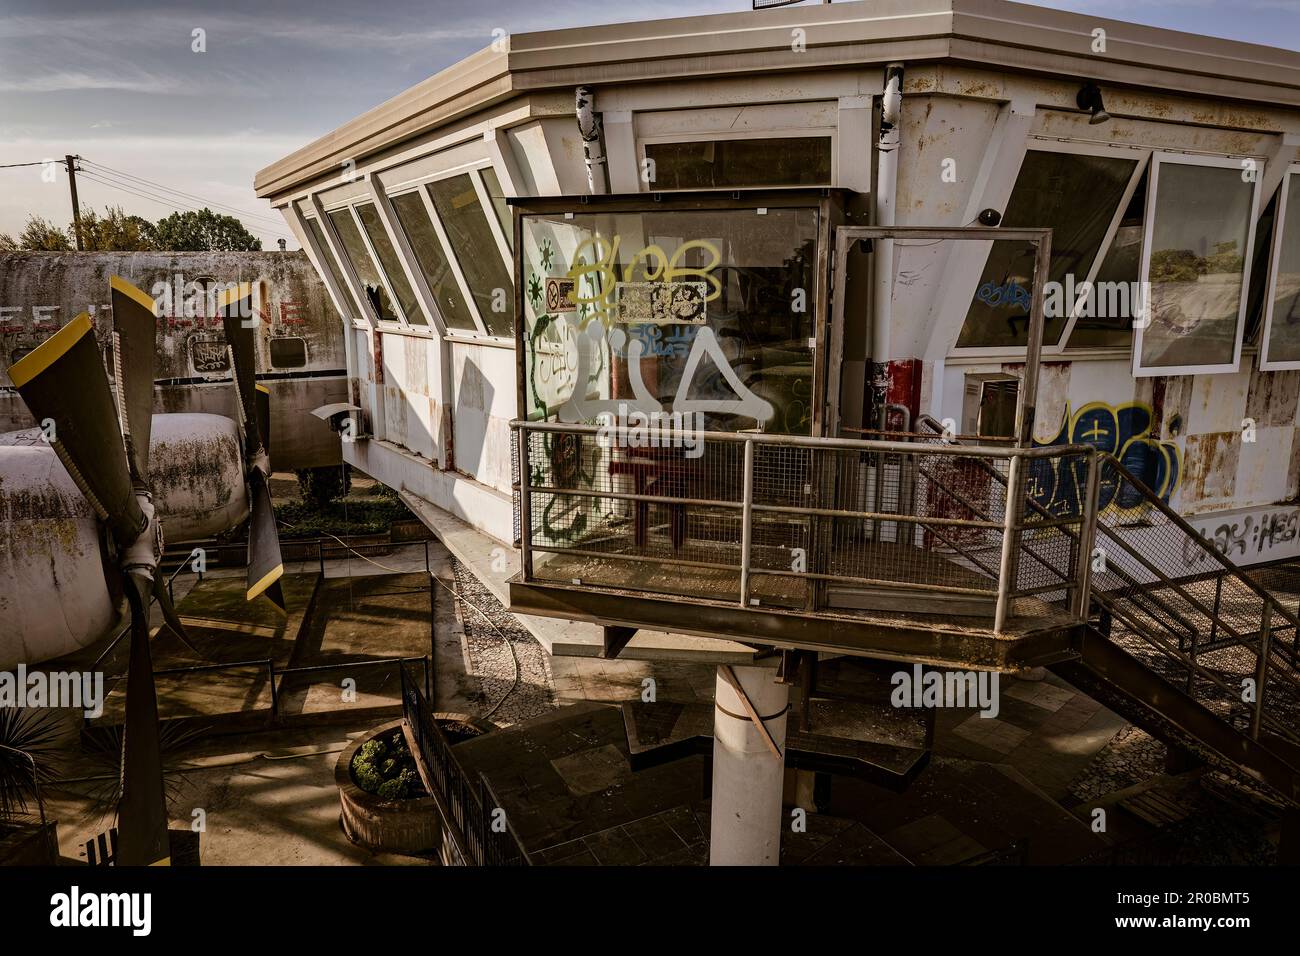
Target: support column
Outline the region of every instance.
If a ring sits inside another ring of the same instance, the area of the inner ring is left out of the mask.
[[[784,751],[790,686],[776,682],[773,668],[723,665],[718,668],[716,685],[712,791],[710,865],[777,865],[779,860],[784,772]],[[766,735],[750,715],[756,713],[766,731]],[[743,690],[743,696],[732,684],[733,677]]]

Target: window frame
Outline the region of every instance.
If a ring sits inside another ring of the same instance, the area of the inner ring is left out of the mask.
[[[406,180],[391,188],[379,188],[387,201],[411,193],[418,193],[446,257],[453,276],[475,326],[473,330],[448,327],[439,312],[437,321],[443,325],[442,336],[450,341],[469,341],[478,344],[501,344],[514,348],[514,335],[500,336],[491,334],[488,330],[455,250],[449,240],[445,227],[427,188],[432,183],[468,174],[507,272],[513,282],[513,258],[480,171],[493,165],[490,159],[459,164],[418,178]],[[407,243],[403,234],[399,247],[405,260]],[[417,290],[427,285],[421,272]],[[412,256],[413,267],[418,271],[418,264]],[[497,171],[498,180],[503,179]]]
[[[1110,249],[1126,209],[1150,161],[1151,149],[1120,144],[1114,144],[1058,139],[1038,139],[1030,138],[1022,155],[1007,201],[1008,205],[1026,159],[1030,152],[1062,153],[1081,156],[1134,159],[1135,165],[1124,191],[1112,215],[1110,223],[1086,274],[1088,283],[1093,281]],[[948,358],[955,360],[1023,358],[1027,346],[959,346],[955,344],[948,350]],[[1076,289],[1076,299],[1069,305],[1060,337],[1055,344],[1042,343],[1041,350],[1042,355],[1061,355],[1065,353],[1085,295],[1086,284],[1080,284]],[[993,248],[991,240],[978,272],[982,276]],[[960,338],[966,319],[963,314],[953,339],[954,343]],[[1081,354],[1115,352],[1115,349],[1086,349]],[[970,296],[962,297],[969,314],[969,304],[974,294],[973,289]],[[1081,355],[1080,350],[1073,350],[1070,355]]]
[[[754,139],[790,139],[823,138],[829,141],[831,166],[829,182],[813,184],[759,185],[735,185],[671,190],[677,192],[730,192],[738,190],[821,188],[834,188],[839,181],[838,129],[830,126],[817,126],[736,131],[722,130],[707,130],[673,133],[662,133],[637,136],[636,145],[639,191],[646,194],[665,191],[647,182],[641,174],[647,160],[646,144],[669,144],[734,141]]]
[[[1260,189],[1265,161],[1250,156],[1215,153],[1188,153],[1164,149],[1154,149],[1151,154],[1138,282],[1149,288],[1152,232],[1154,228],[1156,204],[1159,198],[1159,171],[1162,164],[1202,166],[1244,170],[1243,161],[1250,159],[1256,163],[1246,237],[1243,249],[1243,266],[1236,323],[1233,357],[1230,363],[1171,366],[1143,366],[1141,360],[1144,335],[1150,320],[1134,325],[1130,368],[1134,378],[1232,373],[1240,369],[1254,240],[1260,209]],[[1147,301],[1146,308],[1149,313],[1151,304]]]
[[[397,319],[388,319],[380,317],[364,294],[364,289],[349,257],[347,257],[356,292],[364,302],[365,306],[372,314],[378,328],[387,330],[418,331],[426,327],[408,323],[403,309],[392,287],[391,282],[376,252],[356,207],[362,204],[374,204],[375,200],[368,190],[362,194],[322,208],[324,213],[334,229],[331,213],[346,210],[360,234],[362,241],[383,284]],[[335,237],[341,248],[345,247],[335,228]]]
[[[1284,371],[1300,369],[1300,359],[1290,361],[1282,360],[1274,362],[1267,357],[1269,347],[1282,245],[1285,238],[1288,194],[1292,176],[1300,177],[1300,161],[1288,165],[1280,180],[1276,212],[1270,246],[1268,270],[1264,290],[1264,320],[1262,324],[1258,348],[1260,357],[1259,371]],[[1300,235],[1296,235],[1296,241],[1300,243]]]
[[[365,321],[356,315],[358,306],[356,302],[350,276],[345,267],[330,247],[331,237],[308,199],[303,201],[308,203],[313,212],[309,214],[297,208],[292,211],[301,224],[305,247],[322,268],[322,279],[333,297],[339,300],[335,302],[336,309],[342,304],[348,307],[339,311],[345,322],[354,326]],[[344,287],[334,290],[334,275],[330,267],[331,260],[338,269],[338,276]],[[321,246],[312,228],[312,222],[316,225],[326,246]]]

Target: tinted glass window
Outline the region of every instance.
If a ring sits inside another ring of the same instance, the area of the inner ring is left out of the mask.
[[[421,196],[417,193],[408,193],[393,198],[392,203],[399,223],[412,249],[425,280],[437,303],[440,314],[448,327],[453,329],[472,330],[476,328],[459,286],[451,269],[444,249],[429,218]]]
[[[513,284],[473,184],[466,173],[431,183],[428,188],[455,256],[478,307],[479,313],[490,334],[501,336],[512,336]]]
[[[652,162],[651,190],[809,185],[829,185],[831,181],[831,138],[821,136],[759,139],[742,139],[673,143],[650,143],[645,145],[645,157]]]
[[[398,297],[400,305],[408,321],[414,324],[423,325],[427,323],[404,272],[397,254],[373,204],[364,204],[357,207],[358,214],[392,288]]]
[[[348,258],[357,277],[362,286],[370,309],[381,320],[398,321],[398,317],[362,237],[348,209],[340,209],[328,214],[343,247],[344,253]]]

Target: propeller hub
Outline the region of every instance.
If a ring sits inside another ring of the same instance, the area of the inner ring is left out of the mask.
[[[121,563],[123,570],[129,573],[142,573],[151,579],[159,563],[163,547],[162,528],[154,507],[152,494],[146,490],[140,489],[136,491],[136,499],[147,520],[146,526],[136,540],[125,549]]]

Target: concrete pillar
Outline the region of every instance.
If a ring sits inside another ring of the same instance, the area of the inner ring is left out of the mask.
[[[749,666],[729,667],[783,756],[777,758],[761,731],[750,718],[743,700],[727,678],[726,668],[719,666],[716,684],[710,848],[710,865],[777,865],[779,860],[784,772],[784,750],[790,686],[776,682],[774,669]]]

